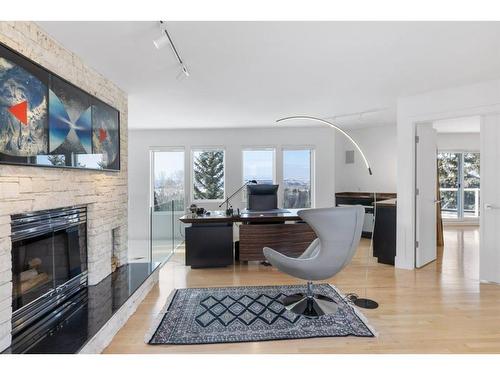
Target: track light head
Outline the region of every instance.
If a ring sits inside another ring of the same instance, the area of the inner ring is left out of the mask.
[[[170,41],[167,35],[163,32],[162,33],[163,35],[154,40],[153,41],[154,46],[158,49],[160,49],[164,47],[166,45],[170,43]]]
[[[153,45],[158,49],[164,48],[163,47],[168,44],[171,48],[180,66],[180,70],[177,76],[177,80],[183,77],[189,77],[190,74],[186,66],[180,56],[173,42],[163,21],[160,21],[160,26],[162,35],[156,39],[153,40]]]
[[[190,75],[189,71],[185,65],[182,65],[181,68],[178,73],[176,77],[179,80],[189,77]]]

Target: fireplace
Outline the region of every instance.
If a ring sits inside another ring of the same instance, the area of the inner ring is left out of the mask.
[[[65,310],[73,307],[75,303],[85,297],[80,297],[87,284],[87,248],[86,207],[78,206],[11,216],[12,260],[12,345],[28,346],[33,344],[47,332]]]

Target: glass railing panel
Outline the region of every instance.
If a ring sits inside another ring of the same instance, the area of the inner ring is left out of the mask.
[[[184,210],[177,208],[179,207],[174,207],[173,214],[173,248],[175,253],[183,249],[181,245],[184,241],[184,224],[179,219],[185,214]]]
[[[158,264],[164,262],[173,253],[173,246],[172,242],[173,236],[173,224],[172,222],[173,214],[171,201],[166,203],[157,205],[151,208],[151,260],[153,264]]]

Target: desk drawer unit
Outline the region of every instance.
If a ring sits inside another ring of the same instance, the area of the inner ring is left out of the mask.
[[[220,267],[233,264],[233,225],[225,223],[214,223],[212,224],[194,224],[190,227],[185,227],[186,249],[186,255],[185,260],[187,265],[193,268]]]
[[[239,261],[264,261],[263,248],[267,246],[288,256],[296,257],[303,253],[303,252],[316,237],[315,233],[308,224],[303,223],[283,224],[243,224],[239,227],[240,247]]]

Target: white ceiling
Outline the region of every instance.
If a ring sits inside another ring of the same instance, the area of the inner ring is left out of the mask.
[[[469,117],[464,117],[451,119],[441,120],[433,122],[433,126],[437,131],[439,133],[480,133],[480,116],[471,116]]]
[[[379,112],[336,118],[340,124],[351,128],[395,123],[396,98],[443,88],[500,78],[500,22],[205,22],[167,22],[168,29],[191,74],[189,78],[177,79],[179,68],[169,47],[159,50],[154,48],[152,40],[160,35],[158,22],[39,22],[53,37],[78,54],[89,64],[129,93],[129,128],[192,128],[269,126],[279,117],[296,114],[304,114],[326,118],[374,109],[385,109]]]

